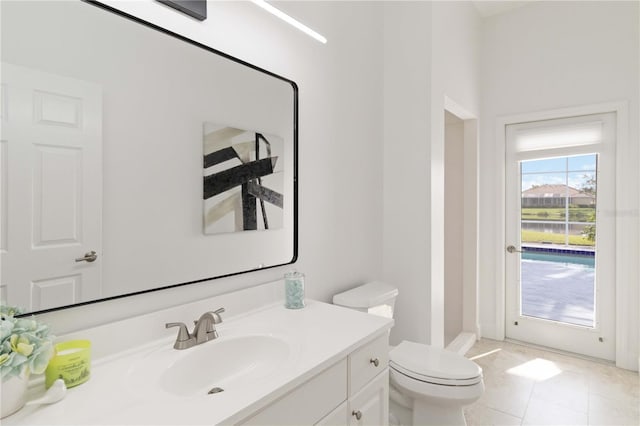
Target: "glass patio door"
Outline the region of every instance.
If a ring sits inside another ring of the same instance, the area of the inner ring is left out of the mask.
[[[505,248],[506,282],[506,336],[513,339],[610,360],[615,359],[615,345],[614,240],[615,224],[612,212],[614,207],[614,113],[507,125],[506,192],[506,240]]]

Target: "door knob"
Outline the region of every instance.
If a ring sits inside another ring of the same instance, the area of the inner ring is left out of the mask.
[[[78,258],[75,259],[75,262],[80,262],[85,261],[90,263],[95,261],[97,259],[97,255],[95,251],[91,251],[86,253],[85,253],[84,257]]]
[[[362,418],[362,414],[361,411],[357,410],[358,411],[354,410],[353,412],[352,410],[352,416],[355,416],[357,420],[360,420]]]
[[[522,251],[518,249],[513,245],[510,245],[506,247],[507,252],[512,253],[518,252],[521,253]]]

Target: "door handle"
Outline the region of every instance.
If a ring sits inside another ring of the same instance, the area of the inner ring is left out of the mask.
[[[85,253],[84,257],[78,258],[75,259],[75,262],[80,262],[85,261],[90,263],[95,261],[97,259],[97,255],[95,251],[91,251],[86,253]]]
[[[520,253],[523,251],[518,249],[513,245],[508,245],[506,249],[508,253],[513,253],[517,252]]]

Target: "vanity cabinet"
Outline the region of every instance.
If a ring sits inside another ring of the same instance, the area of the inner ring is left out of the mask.
[[[371,425],[388,425],[388,332],[356,349],[350,354],[252,416],[239,423],[243,425],[263,425],[267,424],[290,425],[356,426]]]
[[[369,383],[353,396],[349,398],[349,408],[350,420],[348,424],[352,426],[364,426],[387,425],[389,414],[388,402],[389,398],[389,380],[388,367],[385,367],[383,372],[379,374]]]
[[[389,396],[388,385],[388,368],[384,368],[374,379],[358,392],[318,422],[316,426],[376,426],[388,424],[388,400]]]
[[[240,422],[241,425],[311,425],[316,423],[335,407],[341,404],[347,398],[347,360],[343,359],[315,376],[255,414]]]
[[[350,420],[349,403],[348,401],[344,401],[342,404],[315,424],[317,426],[330,426],[345,425],[349,425]]]
[[[388,366],[388,334],[385,334],[375,339],[352,352],[348,357],[349,381],[348,380],[349,390],[349,396],[352,396],[361,389],[376,376],[384,371]]]
[[[223,305],[230,312],[263,293],[275,294],[284,287],[278,280],[265,288],[253,288],[142,316],[65,335],[60,341],[89,338],[96,348],[91,380],[79,387],[69,389],[63,401],[49,405],[30,405],[1,421],[3,426],[65,426],[71,424],[94,426],[107,424],[123,426],[156,424],[203,425],[328,425],[335,426],[388,425],[388,334],[394,320],[363,313],[307,299],[305,309],[293,310],[285,309],[279,297],[270,305],[252,310],[241,310],[237,317],[226,320],[220,327],[219,341],[206,343],[206,347],[177,351],[171,348],[176,335],[162,337],[152,333],[168,320],[193,318],[193,313]],[[44,392],[42,384],[34,381],[29,391],[30,399],[41,397]],[[127,342],[136,342],[141,336],[150,337],[137,347],[127,348]],[[211,387],[223,385],[224,392],[206,394]],[[202,368],[204,362],[212,362],[214,369]]]

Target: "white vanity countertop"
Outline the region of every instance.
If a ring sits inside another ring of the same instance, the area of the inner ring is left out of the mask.
[[[229,319],[218,326],[220,339],[224,339],[226,329],[230,335],[242,332],[281,335],[294,342],[291,360],[274,375],[236,390],[230,389],[220,393],[186,398],[164,395],[148,395],[133,385],[127,373],[132,366],[152,350],[172,346],[175,336],[170,339],[166,338],[93,362],[90,381],[69,390],[64,401],[48,406],[29,406],[2,421],[4,426],[19,425],[162,425],[233,424],[272,402],[347,355],[359,346],[392,328],[393,320],[375,316],[308,299],[305,309],[288,310],[278,303]]]

